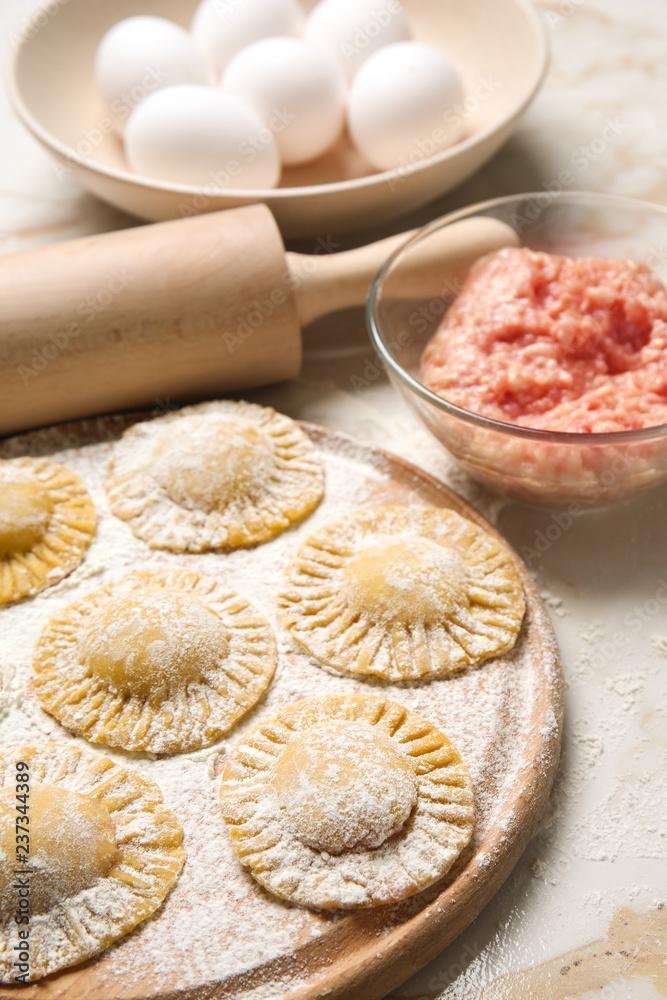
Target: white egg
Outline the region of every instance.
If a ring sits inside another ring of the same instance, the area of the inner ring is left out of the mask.
[[[298,36],[302,31],[304,16],[298,0],[202,0],[195,13],[190,29],[219,73],[223,71],[231,59],[245,47],[260,39],[272,36]]]
[[[261,40],[246,48],[233,58],[224,74],[221,83],[224,92],[244,101],[254,109],[274,133],[285,166],[311,161],[324,154],[335,142],[341,133],[344,124],[346,89],[344,78],[332,58],[304,41],[292,38],[276,37]]]
[[[118,22],[105,34],[96,51],[94,73],[97,86],[120,132],[133,108],[152,93],[164,87],[180,84],[207,84],[213,82],[213,74],[202,49],[190,34],[184,28],[164,18],[140,15],[131,17]]]
[[[307,20],[304,35],[305,39],[333,55],[347,79],[351,80],[363,63],[374,53],[384,46],[409,39],[411,35],[409,25],[399,0],[322,0],[313,10]]]
[[[132,113],[125,130],[125,153],[131,169],[140,175],[159,181],[203,187],[214,193],[232,189],[272,188],[278,183],[281,167],[278,149],[272,132],[251,108],[214,88],[190,85],[182,85],[162,89],[143,101]]]
[[[353,142],[373,165],[382,170],[415,164],[446,149],[461,137],[463,118],[454,108],[463,98],[461,82],[453,65],[442,52],[426,44],[415,42],[400,42],[382,49],[369,58],[359,71],[350,88],[348,104],[348,125]]]

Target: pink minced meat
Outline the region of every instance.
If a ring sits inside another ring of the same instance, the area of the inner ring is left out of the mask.
[[[470,411],[502,421],[527,427],[570,432],[605,432],[642,428],[667,422],[667,290],[645,265],[632,261],[598,258],[571,258],[507,247],[476,262],[459,294],[423,355],[421,382],[442,397]]]

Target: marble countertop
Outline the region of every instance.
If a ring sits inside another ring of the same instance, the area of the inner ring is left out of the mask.
[[[251,397],[298,417],[330,426],[402,455],[443,479],[487,515],[526,559],[551,612],[561,649],[566,686],[566,720],[562,759],[553,794],[538,829],[510,878],[474,923],[433,962],[391,994],[391,1000],[593,1000],[653,1000],[667,996],[666,934],[667,926],[666,722],[667,616],[667,488],[658,489],[630,503],[562,524],[552,514],[507,503],[471,482],[403,408],[377,366],[365,332],[360,310],[322,320],[305,331],[305,365],[300,381],[251,393]],[[576,189],[612,192],[667,204],[667,2],[658,0],[538,0],[552,40],[553,60],[546,84],[506,146],[484,169],[447,196],[385,230],[394,233],[486,197],[543,188],[565,168],[572,172]],[[137,222],[95,199],[60,171],[14,117],[4,94],[0,95],[0,253],[131,225]],[[35,5],[34,0],[0,0],[0,40],[5,65],[11,36]],[[611,118],[616,124],[616,138],[600,152],[594,141]],[[361,234],[356,243],[382,234]]]

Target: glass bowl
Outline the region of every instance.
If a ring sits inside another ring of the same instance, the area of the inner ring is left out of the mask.
[[[453,300],[472,261],[505,243],[507,233],[517,244],[535,250],[572,256],[601,256],[644,261],[663,282],[667,279],[667,209],[650,203],[608,195],[558,191],[560,180],[549,190],[492,200],[449,214],[422,229],[390,257],[377,276],[369,294],[367,317],[372,340],[394,387],[432,433],[476,480],[521,502],[549,508],[571,508],[572,514],[629,498],[667,479],[667,424],[636,430],[601,433],[569,433],[530,429],[484,417],[447,402],[419,382],[421,355]]]

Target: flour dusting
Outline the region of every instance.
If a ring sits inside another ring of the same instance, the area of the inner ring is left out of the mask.
[[[277,622],[276,593],[285,565],[308,535],[323,525],[361,507],[385,503],[427,502],[433,497],[432,486],[420,493],[419,481],[397,482],[386,459],[352,443],[320,447],[326,475],[326,498],[307,520],[262,546],[220,554],[185,555],[149,549],[124,522],[112,516],[102,486],[112,441],[130,422],[113,418],[34,433],[0,444],[0,456],[49,453],[79,474],[90,490],[99,516],[97,532],[82,568],[40,597],[4,608],[0,709],[0,738],[6,745],[48,739],[89,748],[152,778],[185,829],[186,866],[161,911],[137,932],[108,950],[94,965],[100,986],[111,990],[126,982],[158,993],[219,982],[245,1000],[275,997],[307,980],[308,968],[292,957],[297,949],[334,930],[342,919],[354,925],[358,916],[323,915],[285,904],[263,890],[241,867],[230,844],[218,803],[219,774],[227,752],[247,729],[295,699],[332,694],[373,693],[399,702],[443,731],[459,751],[472,776],[476,814],[472,844],[475,852],[485,845],[477,864],[481,876],[502,854],[513,831],[513,805],[520,791],[539,787],[540,773],[551,771],[554,761],[549,754],[560,720],[545,713],[538,717],[545,754],[537,773],[526,749],[542,691],[558,687],[557,655],[546,614],[538,604],[529,610],[517,643],[510,653],[448,679],[408,686],[331,674],[319,668],[305,652],[296,652]],[[182,568],[213,575],[248,599],[273,624],[280,656],[276,674],[264,697],[227,735],[208,748],[183,754],[160,755],[103,748],[72,736],[41,709],[34,691],[30,665],[32,648],[50,618],[73,601],[139,567],[143,572]],[[423,903],[384,908],[378,923],[379,940],[433,898],[432,891]]]

